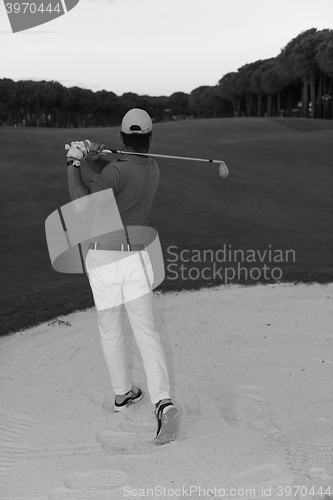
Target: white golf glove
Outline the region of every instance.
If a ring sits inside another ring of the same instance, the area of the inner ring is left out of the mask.
[[[66,156],[67,159],[75,159],[80,160],[84,159],[88,156],[90,148],[91,143],[88,139],[84,141],[72,141],[70,145],[66,145],[66,149],[68,150]]]

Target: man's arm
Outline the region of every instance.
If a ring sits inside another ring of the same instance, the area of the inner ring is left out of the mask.
[[[68,165],[68,184],[69,196],[72,202],[73,201],[86,196],[90,194],[90,192],[88,188],[83,181],[81,175],[80,168],[75,167],[72,165]]]
[[[102,180],[97,174],[94,174],[94,185],[91,190],[87,187],[82,179],[80,169],[73,166],[68,166],[68,180],[69,194],[75,212],[79,214],[84,212],[89,209],[96,209],[114,197],[112,189],[107,188]],[[97,196],[97,194],[95,194],[101,191]]]
[[[111,162],[107,159],[101,156],[96,160],[95,161],[91,160],[88,156],[85,160],[92,171],[98,174],[101,174],[102,171],[106,165],[110,163]]]
[[[87,157],[85,161],[81,162],[81,175],[82,179],[86,186],[88,186],[91,180],[97,176],[101,174],[106,165],[110,164],[110,161],[102,157],[101,157],[96,160],[92,160]]]
[[[81,162],[81,167],[77,168],[71,165],[68,166],[68,186],[70,199],[73,201],[86,196],[90,194],[90,191],[88,187],[92,179],[96,178],[96,174],[100,175],[105,166],[110,162],[100,155],[104,147],[104,144],[99,145],[98,143],[91,142],[89,148],[90,158],[86,157],[86,163]],[[76,156],[78,159],[81,156]],[[82,149],[78,151],[82,151]],[[75,157],[75,151],[74,152]]]

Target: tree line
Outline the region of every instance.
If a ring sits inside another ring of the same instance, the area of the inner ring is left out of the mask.
[[[124,114],[133,107],[143,108],[157,121],[172,119],[253,116],[294,116],[333,119],[333,30],[312,28],[301,33],[287,44],[276,57],[246,64],[236,71],[225,74],[215,86],[200,86],[190,93],[176,92],[169,96],[152,97],[133,93],[125,93],[119,96],[112,92],[103,90],[95,92],[79,87],[66,88],[57,81],[41,81],[21,80],[17,82],[7,78],[0,79],[0,124],[14,126],[80,127],[103,126],[111,126],[119,124]]]

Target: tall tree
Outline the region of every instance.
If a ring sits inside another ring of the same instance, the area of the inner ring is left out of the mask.
[[[159,121],[164,120],[166,117],[167,112],[166,111],[168,108],[168,97],[164,96],[157,96],[153,97],[149,97],[149,101],[152,111],[152,116],[154,120]]]
[[[295,82],[295,77],[291,74],[281,71],[278,60],[277,58],[271,58],[265,62],[261,68],[261,86],[263,90],[267,96],[267,115],[271,117],[272,111],[272,105],[273,97],[276,96],[275,103],[276,101],[276,115],[279,116],[281,115],[281,90],[288,88],[288,86]]]
[[[70,97],[68,89],[56,81],[52,81],[48,83],[53,89],[56,94],[56,98],[53,106],[52,121],[52,126],[57,127],[69,127],[70,123],[68,113],[68,106],[70,101]]]
[[[21,80],[17,82],[18,87],[17,98],[18,109],[19,119],[20,124],[36,126],[39,126],[40,122],[40,117],[38,113],[39,104],[39,100],[37,88],[37,82],[30,80]]]
[[[8,125],[19,125],[18,108],[18,102],[17,98],[18,86],[14,81],[10,79],[5,78],[0,80],[0,102],[4,104],[8,110]]]
[[[232,102],[233,108],[233,117],[239,117],[240,113],[241,102],[242,96],[242,90],[239,88],[238,81],[239,76],[237,72],[229,72],[220,79],[218,83],[218,90],[221,96],[228,99]]]
[[[246,105],[246,112],[247,116],[251,116],[256,115],[256,108],[253,97],[254,97],[253,89],[251,80],[254,72],[259,68],[262,63],[262,60],[259,60],[252,63],[246,64],[237,70],[239,74],[238,83],[239,87],[245,97]]]
[[[310,89],[311,113],[311,117],[316,117],[316,76],[319,70],[317,58],[317,48],[324,35],[322,32],[318,32],[316,28],[312,28],[301,33],[295,38],[291,40],[281,52],[281,60],[288,68],[289,72],[291,71],[302,80],[303,87],[302,104],[302,113],[304,117],[308,117],[309,99],[309,87]]]
[[[201,95],[202,104],[205,110],[205,117],[209,117],[214,118],[225,116],[233,116],[232,107],[230,104],[230,100],[222,96],[217,85],[206,89]]]
[[[39,114],[39,121],[48,126],[52,126],[55,118],[54,113],[54,106],[56,102],[57,98],[57,93],[53,87],[50,83],[45,81],[37,82],[36,92],[38,97],[38,102],[37,117]]]
[[[263,115],[262,104],[263,96],[265,92],[262,83],[262,78],[265,66],[268,60],[262,60],[258,62],[258,66],[253,72],[250,81],[250,88],[251,92],[257,96],[257,106],[256,115],[260,117]]]
[[[169,108],[171,108],[173,115],[184,117],[186,117],[189,113],[189,94],[182,92],[175,92],[170,96],[168,100],[168,104]]]
[[[322,92],[321,99],[323,102],[324,114],[324,118],[328,118],[329,108],[329,102],[331,102],[331,118],[333,118],[333,30],[325,30],[324,36],[318,45],[316,57],[321,71],[322,81]]]
[[[112,126],[116,124],[119,120],[119,98],[112,92],[103,91],[97,91],[95,95],[95,125],[101,124],[104,126]]]
[[[204,107],[202,96],[206,90],[210,88],[210,86],[202,86],[195,88],[191,93],[189,97],[189,110],[192,115],[199,118],[205,116],[205,105]]]

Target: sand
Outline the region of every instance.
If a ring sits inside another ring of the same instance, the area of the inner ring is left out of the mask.
[[[144,399],[120,415],[110,412],[114,397],[101,349],[95,309],[75,313],[1,339],[0,471],[0,500],[47,500],[74,499],[87,500],[137,498],[235,498],[276,499],[287,498],[310,499],[333,497],[333,389],[332,378],[333,356],[332,305],[333,285],[306,285],[276,284],[250,287],[228,286],[205,290],[167,294],[154,293],[154,307],[157,327],[166,353],[174,401],[181,410],[182,418],[178,440],[160,447],[152,443],[157,429],[152,407],[150,403],[141,359],[127,323],[126,336],[134,380],[145,392]]]

